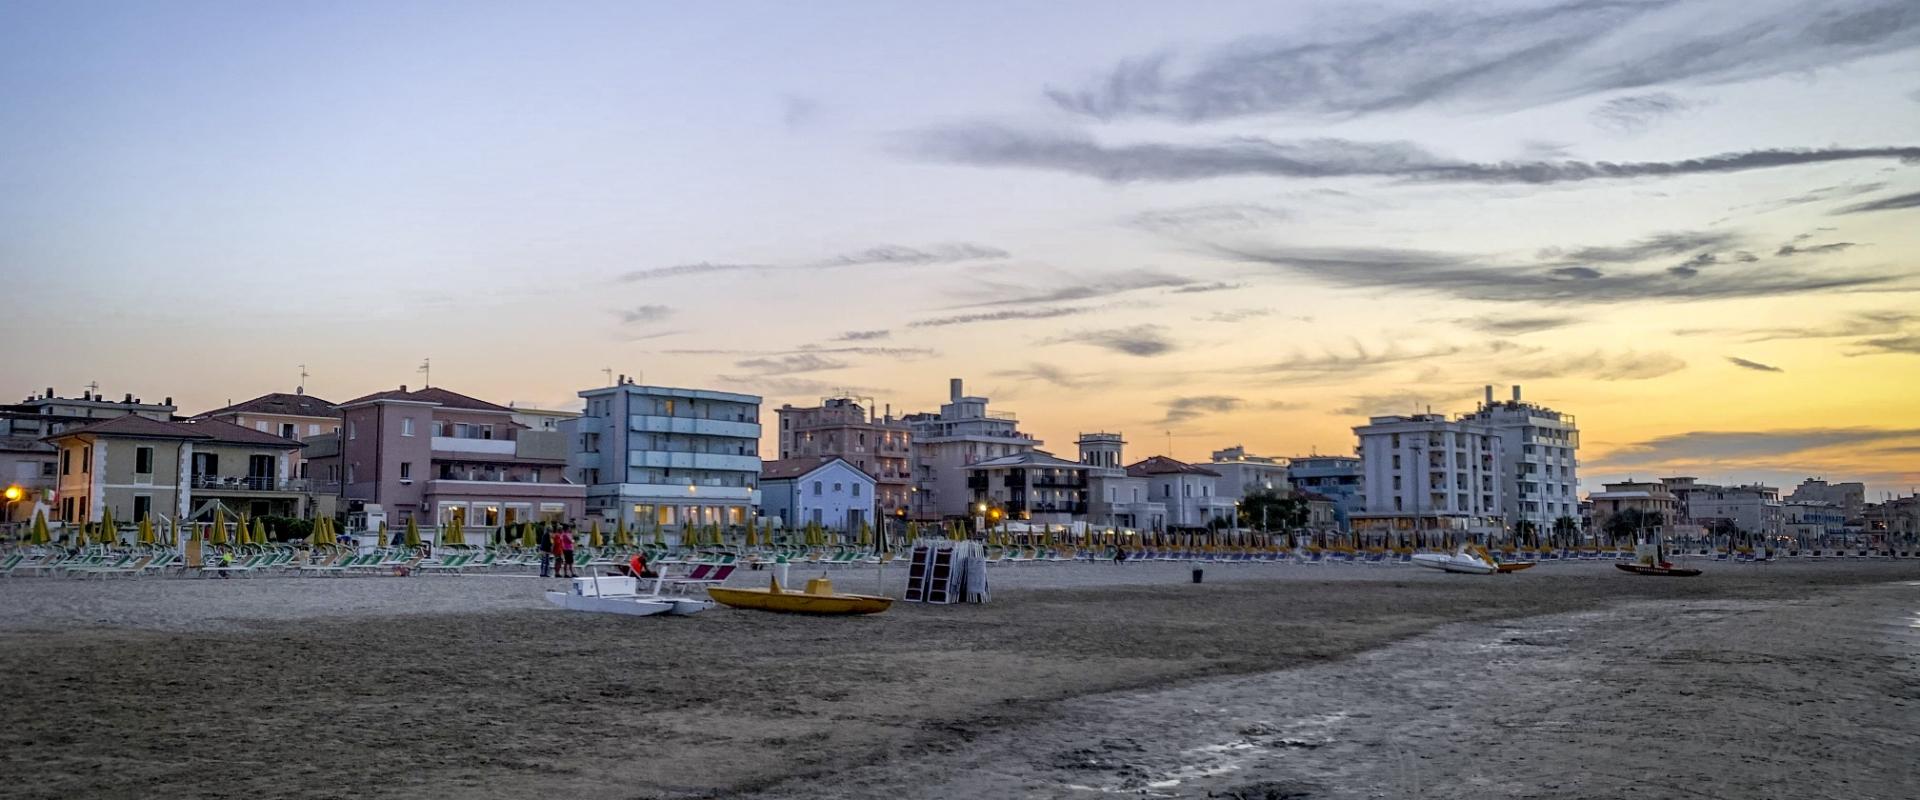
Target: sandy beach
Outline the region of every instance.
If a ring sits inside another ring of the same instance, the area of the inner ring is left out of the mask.
[[[901,606],[876,618],[814,619],[721,610],[689,618],[621,618],[550,611],[531,577],[82,581],[31,579],[0,582],[0,666],[13,682],[0,739],[0,775],[18,797],[627,797],[1338,797],[1912,797],[1917,779],[1909,756],[1920,743],[1919,563],[1716,565],[1699,579],[1638,579],[1601,564],[1551,565],[1511,576],[1461,577],[1407,567],[1212,565],[1197,586],[1183,564],[1081,564],[995,568],[993,603],[983,606]],[[842,590],[874,591],[872,569],[835,571]]]

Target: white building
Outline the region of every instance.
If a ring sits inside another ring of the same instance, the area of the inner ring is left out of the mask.
[[[967,465],[968,485],[976,512],[982,507],[999,510],[1005,519],[1051,525],[1060,525],[1087,520],[1088,467],[1078,462],[1062,459],[1043,451],[1033,450]]]
[[[810,523],[819,525],[829,530],[853,533],[875,520],[876,480],[844,459],[837,457],[800,457],[764,463],[760,481],[763,516],[779,518],[786,527],[802,527]]]
[[[511,418],[514,422],[536,431],[561,431],[566,423],[582,416],[579,411],[541,409],[520,405],[510,402],[508,407],[512,410]]]
[[[1807,478],[1785,498],[1785,502],[1806,503],[1825,503],[1837,508],[1846,521],[1860,520],[1865,503],[1865,485],[1859,482],[1830,483],[1823,479]]]
[[[559,423],[570,435],[569,477],[587,486],[586,511],[641,527],[748,523],[759,503],[760,396],[717,391],[636,385],[623,374],[615,386],[580,391],[587,404],[583,417]]]
[[[1541,532],[1552,530],[1556,520],[1563,517],[1579,520],[1577,467],[1578,431],[1574,416],[1521,400],[1521,386],[1511,386],[1511,400],[1495,403],[1491,386],[1486,387],[1484,401],[1477,410],[1463,418],[1493,429],[1499,435],[1504,469],[1502,480],[1501,509],[1509,529],[1523,521],[1533,522]]]
[[[1233,499],[1220,496],[1217,490],[1219,474],[1209,469],[1162,456],[1153,456],[1126,467],[1130,477],[1145,479],[1148,485],[1148,498],[1165,506],[1165,528],[1203,528],[1220,519],[1230,525],[1236,524],[1236,506]]]
[[[1235,445],[1212,453],[1210,463],[1204,466],[1220,475],[1215,485],[1219,495],[1235,501],[1253,492],[1278,492],[1284,494],[1292,490],[1288,475],[1288,467],[1282,459],[1248,454],[1243,446]]]
[[[1757,484],[1733,487],[1693,484],[1688,501],[1692,522],[1710,528],[1717,521],[1730,521],[1743,533],[1775,536],[1783,534],[1784,519],[1781,500],[1777,488]]]
[[[1373,416],[1367,425],[1355,427],[1364,477],[1364,507],[1350,517],[1355,530],[1428,531],[1451,529],[1487,534],[1503,531],[1503,450],[1500,432],[1482,423],[1430,414]]]
[[[1785,535],[1800,538],[1811,538],[1843,535],[1846,531],[1847,518],[1840,507],[1824,501],[1796,501],[1789,499],[1781,503],[1782,531]]]
[[[1152,481],[1147,477],[1130,475],[1124,464],[1124,439],[1121,433],[1096,432],[1080,434],[1077,443],[1080,463],[1088,466],[1088,521],[1100,529],[1162,530],[1166,527],[1167,505],[1152,498]]]
[[[937,413],[916,413],[904,417],[911,431],[913,496],[910,513],[916,520],[931,521],[969,516],[971,495],[966,469],[970,464],[1031,451],[1042,443],[1020,431],[1014,414],[987,411],[988,398],[964,395],[962,379],[950,379],[950,401]]]

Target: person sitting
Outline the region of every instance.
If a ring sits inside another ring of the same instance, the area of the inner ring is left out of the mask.
[[[644,553],[635,553],[630,559],[625,568],[628,575],[637,579],[644,578],[658,578],[658,574],[650,569]]]

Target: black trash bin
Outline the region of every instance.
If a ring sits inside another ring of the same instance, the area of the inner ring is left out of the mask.
[[[1202,583],[1203,575],[1203,570],[1200,568],[1194,568],[1192,571],[1192,581],[1194,584],[1198,584]]]

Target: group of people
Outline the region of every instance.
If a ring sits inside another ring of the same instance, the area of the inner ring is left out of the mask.
[[[536,531],[536,546],[541,554],[540,577],[552,577],[569,578],[576,577],[574,569],[574,554],[576,543],[574,528],[569,525],[562,525],[550,531],[543,526]]]

